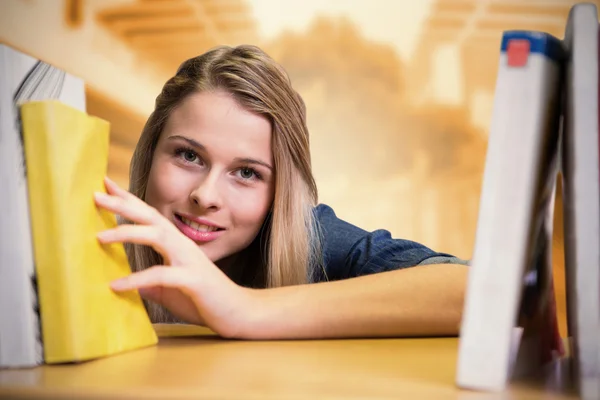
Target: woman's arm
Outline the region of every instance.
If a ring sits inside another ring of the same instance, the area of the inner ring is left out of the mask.
[[[241,338],[258,339],[358,337],[405,336],[458,335],[468,272],[468,266],[456,264],[422,265],[421,266],[380,273],[339,281],[252,291],[250,313],[230,336]]]
[[[108,195],[98,193],[95,198],[98,206],[136,222],[98,233],[99,240],[105,244],[127,242],[151,246],[161,255],[166,264],[151,267],[112,282],[111,287],[118,292],[138,289],[144,297],[166,307],[181,318],[193,323],[205,323],[222,336],[236,338],[263,339],[398,336],[456,335],[459,329],[468,267],[457,264],[442,264],[424,265],[329,282],[269,289],[248,289],[237,285],[212,263],[196,244],[179,232],[170,221],[136,197],[107,180]]]

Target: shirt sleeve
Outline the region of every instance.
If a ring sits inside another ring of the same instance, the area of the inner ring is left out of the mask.
[[[448,263],[459,264],[468,264],[468,262],[449,254],[436,252],[425,246],[414,241],[393,238],[388,230],[381,229],[369,232],[338,218],[332,208],[320,203],[316,208],[316,214],[321,235],[324,268],[317,280],[338,280],[387,271],[400,269],[419,265]]]

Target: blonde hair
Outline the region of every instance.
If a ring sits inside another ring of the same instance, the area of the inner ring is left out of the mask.
[[[155,109],[146,123],[133,155],[130,170],[130,191],[144,201],[153,156],[159,137],[172,110],[192,93],[218,90],[227,92],[245,109],[268,118],[272,127],[272,148],[274,160],[275,180],[274,200],[270,211],[259,234],[246,251],[246,269],[252,269],[252,282],[245,282],[251,287],[276,287],[301,284],[309,282],[316,267],[321,265],[321,240],[315,219],[314,210],[318,200],[318,193],[311,167],[309,140],[304,101],[293,88],[286,73],[279,65],[260,49],[254,46],[244,45],[233,48],[226,46],[217,47],[200,56],[185,61],[174,76],[166,82],[155,103]],[[132,269],[137,271],[162,263],[161,256],[150,247],[127,244],[126,248]],[[172,322],[175,318],[157,304],[146,304],[153,322]]]

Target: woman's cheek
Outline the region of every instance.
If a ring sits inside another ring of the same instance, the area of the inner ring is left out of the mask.
[[[243,191],[237,191],[229,198],[227,203],[232,211],[232,214],[236,214],[240,218],[249,223],[262,223],[272,203],[272,197],[268,189],[261,187]]]
[[[152,168],[148,185],[146,198],[149,204],[156,208],[160,208],[167,204],[181,201],[184,196],[187,198],[190,192],[186,193],[186,186],[190,186],[189,182],[190,178],[187,173],[176,166],[166,162],[160,162]]]

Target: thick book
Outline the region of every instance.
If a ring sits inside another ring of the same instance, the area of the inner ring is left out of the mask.
[[[567,296],[567,318],[574,378],[581,399],[600,399],[600,210],[599,103],[599,69],[598,12],[594,4],[578,4],[571,9],[567,23],[564,42],[567,52],[565,89],[566,97],[564,113],[565,117],[565,129],[563,135],[563,178],[565,257]]]
[[[563,353],[558,330],[553,289],[551,258],[552,220],[558,164],[560,110],[564,49],[560,40],[546,33],[525,31],[508,31],[503,34],[492,118],[485,164],[474,250],[467,287],[460,337],[456,382],[459,387],[476,390],[502,391],[515,373],[531,373]]]
[[[15,50],[5,45],[0,44],[0,180],[2,187],[0,200],[0,367],[31,367],[43,362],[43,349],[40,329],[36,289],[36,281],[28,207],[28,199],[25,164],[19,118],[18,106],[22,101],[34,100],[55,99],[83,111],[85,110],[85,97],[84,84],[82,80],[46,63]]]
[[[95,191],[105,191],[103,180],[106,174],[109,145],[109,123],[56,101],[25,102],[20,109],[24,141],[32,232],[44,350],[44,362],[49,363],[79,362],[156,344],[157,337],[141,299],[136,290],[119,295],[111,290],[109,285],[112,280],[131,274],[123,244],[102,245],[97,239],[97,232],[117,226],[115,215],[97,207],[93,195]]]

